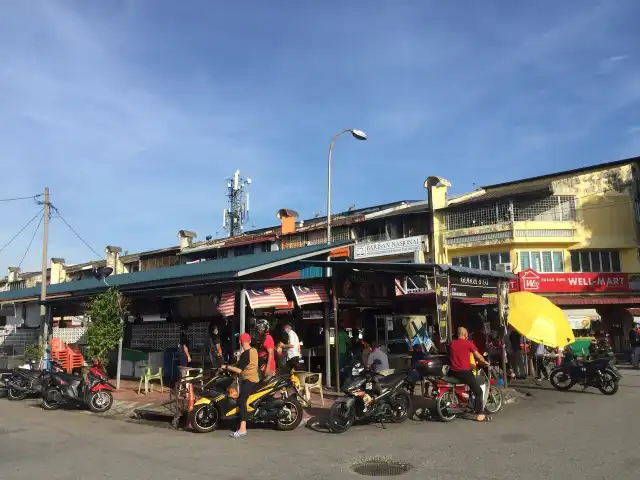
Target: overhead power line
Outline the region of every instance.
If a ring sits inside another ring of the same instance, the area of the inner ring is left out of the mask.
[[[1,248],[0,249],[0,253],[10,245],[25,229],[43,213],[44,209],[45,208],[43,208],[25,225],[18,231],[18,233]]]
[[[37,233],[44,219],[44,213],[40,218],[40,220],[35,230],[27,247],[17,268],[21,268],[22,264],[24,261],[29,251]]]
[[[8,202],[24,200],[29,200],[38,198],[43,196],[43,194],[37,194],[39,195],[35,195],[23,197],[18,197],[12,198],[0,199],[0,202]]]
[[[58,218],[60,218],[76,237],[91,251],[100,258],[104,260],[104,257],[91,247],[91,245],[86,241],[80,235],[66,220],[60,213],[58,208],[51,203],[51,207],[55,212]]]

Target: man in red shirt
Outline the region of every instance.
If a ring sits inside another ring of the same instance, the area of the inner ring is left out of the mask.
[[[471,369],[471,355],[473,355],[478,363],[489,367],[489,364],[478,351],[474,343],[468,339],[469,335],[467,329],[460,326],[457,330],[457,339],[453,340],[449,346],[450,368],[449,374],[454,377],[458,378],[461,382],[469,386],[475,397],[475,412],[477,421],[487,421],[488,417],[482,414],[483,408],[482,402],[483,394],[481,389]]]
[[[258,351],[258,356],[260,369],[263,374],[265,379],[272,377],[275,373],[276,368],[275,355],[274,351],[275,349],[275,345],[273,337],[269,334],[269,322],[265,319],[259,319],[256,324],[257,329],[261,346]]]

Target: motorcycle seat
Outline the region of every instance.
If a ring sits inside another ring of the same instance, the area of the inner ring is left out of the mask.
[[[456,385],[461,385],[466,384],[463,382],[458,378],[449,374],[443,377],[442,376],[442,381],[449,384]]]
[[[392,374],[385,376],[376,377],[376,381],[380,384],[381,387],[386,387],[394,385],[405,377],[405,373],[392,373]]]

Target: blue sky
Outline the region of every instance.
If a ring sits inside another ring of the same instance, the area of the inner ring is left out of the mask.
[[[334,149],[333,205],[335,211],[404,199],[426,199],[422,183],[431,174],[451,180],[454,194],[488,184],[628,157],[640,154],[640,33],[638,0],[605,0],[448,2],[436,1],[267,2],[155,1],[5,0],[0,7],[0,164],[2,175],[0,198],[36,194],[49,185],[53,202],[76,230],[100,253],[108,243],[132,252],[174,245],[178,229],[196,230],[201,238],[220,231],[226,181],[236,168],[253,179],[250,226],[274,225],[278,208],[295,208],[306,218],[326,208],[326,153],[332,134],[343,128],[360,128],[370,136],[366,143],[342,136]],[[58,219],[52,219],[49,254],[76,263],[96,258]],[[30,201],[0,203],[0,248],[38,211]],[[0,255],[0,275],[20,261],[34,229],[35,223]],[[23,270],[38,269],[40,249],[36,243],[25,259]]]

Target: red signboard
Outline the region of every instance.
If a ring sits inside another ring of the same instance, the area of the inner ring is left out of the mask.
[[[519,281],[510,281],[510,291],[528,291],[536,293],[608,293],[640,291],[640,275],[621,273],[541,273],[529,269],[518,273]]]

